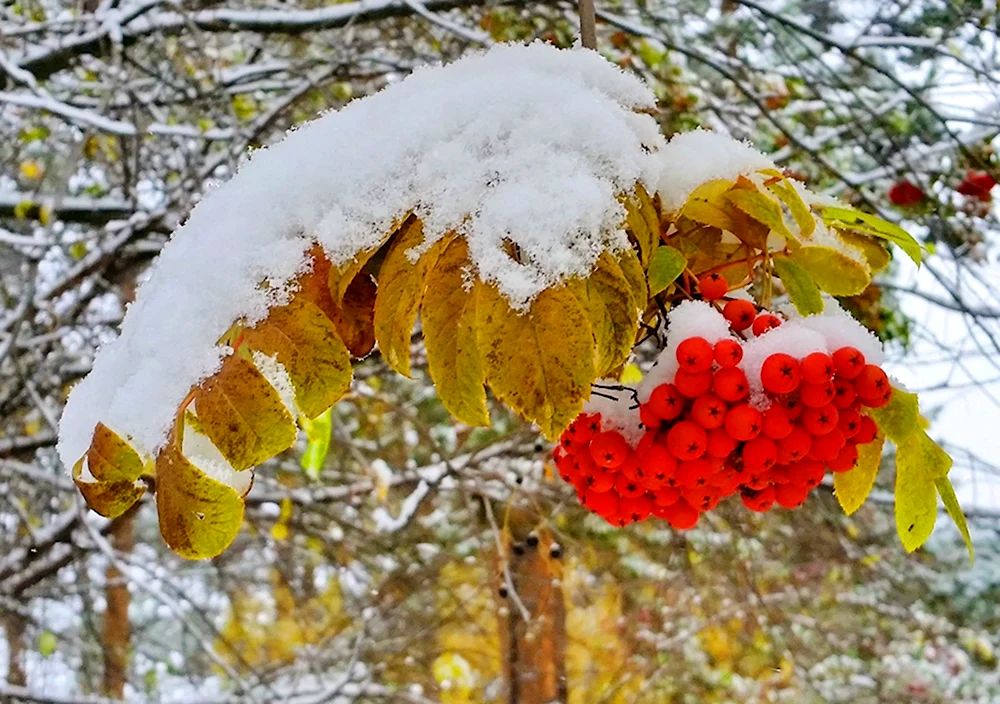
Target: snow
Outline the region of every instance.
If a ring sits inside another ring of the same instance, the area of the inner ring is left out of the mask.
[[[664,209],[669,212],[678,210],[684,203],[692,191],[705,182],[716,179],[735,181],[740,175],[749,176],[762,169],[777,168],[774,163],[750,145],[721,134],[704,130],[676,134],[659,154],[665,165],[660,177],[658,187]]]
[[[602,431],[614,430],[619,432],[632,447],[636,447],[644,432],[639,415],[638,404],[635,399],[635,390],[614,379],[602,379],[594,382],[595,387],[583,409],[584,414],[600,414]]]
[[[653,117],[635,112],[654,108],[654,95],[638,80],[588,50],[563,51],[538,43],[528,46],[501,46],[446,66],[419,70],[403,81],[293,131],[280,144],[255,152],[229,183],[207,194],[167,245],[125,317],[120,337],[100,350],[90,375],[71,392],[61,423],[59,453],[67,468],[83,455],[99,420],[130,441],[138,452],[152,457],[164,442],[175,411],[191,387],[217,370],[227,350],[214,344],[236,320],[257,321],[288,297],[288,282],[307,265],[305,253],[316,237],[337,265],[349,261],[361,250],[375,246],[396,220],[413,211],[424,220],[427,245],[455,229],[467,238],[473,263],[481,279],[495,282],[512,305],[522,310],[538,292],[570,276],[588,272],[602,251],[621,246],[624,210],[615,197],[640,182],[656,184],[661,165],[657,151],[664,146]],[[520,248],[522,264],[509,259],[502,247],[508,239]]]

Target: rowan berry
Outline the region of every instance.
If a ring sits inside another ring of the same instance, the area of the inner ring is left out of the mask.
[[[759,436],[746,442],[742,449],[742,456],[745,468],[754,473],[759,473],[770,469],[777,460],[777,447],[773,439],[763,436]]]
[[[812,442],[812,437],[803,427],[795,425],[792,429],[788,436],[781,440],[778,444],[778,460],[783,463],[790,464],[798,461],[807,456],[811,448]]]
[[[849,407],[854,403],[856,396],[856,392],[853,384],[848,380],[838,377],[833,380],[835,394],[831,403],[839,409],[845,409]]]
[[[584,480],[584,484],[588,490],[594,491],[599,493],[610,491],[616,484],[618,474],[599,467],[592,471],[588,472]]]
[[[681,495],[679,489],[675,487],[661,486],[652,491],[654,505],[654,515],[657,507],[664,507],[669,506],[677,502]]]
[[[675,374],[674,384],[678,392],[688,398],[696,398],[706,393],[711,389],[713,378],[711,371],[706,371],[695,373],[691,373],[681,369]]]
[[[594,471],[598,466],[593,459],[589,452],[581,452],[574,455],[574,464],[576,472],[581,473],[588,473]]]
[[[681,488],[697,486],[706,486],[712,473],[712,466],[705,458],[700,458],[692,460],[682,461],[678,463],[676,474],[678,484]]]
[[[724,277],[717,273],[709,273],[698,277],[699,289],[703,299],[707,301],[712,301],[717,300],[725,296],[729,288],[728,283]]]
[[[775,487],[775,500],[780,506],[790,509],[800,506],[807,498],[812,487],[803,483],[795,482],[789,482]]]
[[[598,414],[581,414],[573,421],[567,429],[566,433],[575,443],[582,444],[588,443],[600,430],[601,426],[601,416]]]
[[[693,422],[684,420],[677,423],[670,430],[667,436],[667,448],[674,457],[680,460],[692,460],[701,457],[704,453],[707,441],[707,434],[705,429]]]
[[[620,504],[620,497],[614,491],[602,492],[584,491],[580,502],[591,511],[609,520],[618,514]]]
[[[822,352],[813,352],[804,357],[800,363],[803,381],[813,384],[821,384],[830,381],[833,377],[835,369],[833,359],[828,355]]]
[[[841,378],[850,380],[859,375],[866,364],[865,357],[861,351],[853,347],[844,347],[835,351],[832,356],[837,376]]]
[[[766,436],[775,440],[779,440],[788,436],[792,431],[793,426],[786,411],[781,405],[774,403],[762,413],[762,433]]]
[[[731,454],[736,449],[738,442],[722,427],[711,430],[707,433],[706,452],[709,456],[722,459]]]
[[[819,408],[832,402],[836,395],[836,391],[832,382],[828,380],[821,383],[803,383],[799,389],[799,396],[804,406],[811,408]]]
[[[834,427],[833,431],[814,437],[810,454],[811,458],[827,462],[832,460],[837,457],[845,445],[846,440],[842,432]]]
[[[706,512],[712,510],[718,503],[720,497],[718,489],[711,486],[705,485],[685,489],[682,493],[683,497],[692,507],[701,512]]]
[[[743,348],[736,340],[728,339],[723,339],[715,343],[713,350],[713,357],[720,367],[725,368],[735,367],[742,360],[743,354]]]
[[[890,402],[892,395],[892,389],[890,385],[878,395],[874,397],[866,398],[862,400],[863,405],[873,408],[880,408],[885,406]]]
[[[712,388],[716,395],[726,401],[731,402],[739,401],[745,398],[749,391],[749,385],[745,374],[742,369],[735,367],[730,368],[724,368],[715,373],[712,384]]]
[[[756,317],[752,325],[752,331],[755,337],[759,337],[772,329],[779,327],[781,324],[781,319],[776,316],[769,314],[763,314]]]
[[[691,407],[690,418],[699,425],[708,430],[719,428],[723,425],[728,407],[724,401],[713,394],[708,393],[696,399]]]
[[[647,403],[639,405],[639,416],[641,425],[648,430],[656,430],[665,422],[655,413],[650,405]]]
[[[631,451],[627,456],[624,462],[618,467],[610,471],[620,473],[630,479],[642,483],[646,477],[645,467],[640,462],[637,452]]]
[[[619,512],[619,516],[630,518],[632,522],[641,522],[651,515],[653,507],[652,501],[644,495],[631,498],[623,498],[620,503]]]
[[[780,396],[777,400],[779,404],[785,409],[790,421],[795,422],[801,415],[804,409],[803,405],[797,394]]]
[[[666,520],[675,530],[686,530],[694,527],[697,523],[700,515],[698,511],[693,507],[682,497],[672,504],[668,506],[658,508],[657,516],[662,519]]]
[[[838,427],[847,439],[853,438],[857,435],[861,427],[861,415],[857,411],[849,409],[843,409],[839,413]]]
[[[828,433],[832,431],[836,428],[839,421],[839,414],[836,408],[829,404],[819,408],[809,408],[805,409],[802,415],[802,425],[808,432],[814,436],[820,436]]]
[[[645,477],[664,480],[675,472],[677,463],[676,459],[663,444],[657,443],[651,445],[638,455]]]
[[[612,468],[620,466],[624,461],[630,449],[628,444],[620,433],[616,431],[604,431],[595,435],[590,443],[590,453],[595,463],[603,467]]]
[[[637,445],[635,450],[641,461],[649,450],[657,441],[658,431],[656,430],[647,430],[642,437]]]
[[[685,406],[685,399],[673,384],[658,385],[653,391],[648,399],[647,406],[656,416],[665,421],[670,421],[675,419],[683,413]]]
[[[851,470],[856,466],[858,459],[858,450],[856,445],[852,442],[847,442],[837,456],[831,460],[827,460],[827,466],[834,472],[846,472]]]
[[[875,440],[878,434],[878,429],[877,425],[873,419],[866,415],[862,415],[859,429],[853,440],[858,444],[866,444]]]
[[[725,428],[731,437],[739,441],[745,441],[753,439],[760,433],[762,425],[762,416],[760,412],[748,404],[740,404],[730,409],[726,415]]]
[[[645,488],[642,484],[623,475],[619,474],[617,477],[614,488],[617,493],[624,499],[637,497],[645,493]]]
[[[772,484],[769,478],[769,472],[763,472],[745,476],[741,485],[741,489],[750,489],[754,491],[759,491],[766,488]]]
[[[822,463],[813,459],[803,459],[789,466],[789,474],[793,482],[797,482],[802,483],[811,488],[819,486],[822,481],[825,474],[825,470]]]
[[[713,362],[713,347],[704,337],[691,337],[680,342],[676,349],[675,355],[681,370],[693,373],[703,372],[710,370]]]
[[[754,322],[756,315],[756,309],[753,303],[749,301],[740,299],[736,299],[726,303],[723,309],[723,316],[729,323],[731,328],[736,331],[742,331],[751,327]]]
[[[775,490],[773,486],[768,486],[759,490],[745,489],[741,492],[741,498],[745,506],[753,511],[763,513],[770,509],[773,505],[775,501]]]
[[[867,364],[854,380],[855,389],[859,398],[867,405],[867,401],[880,398],[886,391],[891,389],[890,383],[886,374],[881,368],[875,365]]]
[[[788,354],[780,353],[773,353],[765,360],[760,370],[760,380],[765,390],[775,394],[787,394],[799,387],[801,379],[800,366],[797,360]]]

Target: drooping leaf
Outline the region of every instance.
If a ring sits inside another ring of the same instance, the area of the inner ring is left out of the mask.
[[[905,549],[910,553],[924,543],[931,534],[936,520],[938,491],[935,481],[945,477],[952,464],[951,458],[927,436],[926,432],[922,430],[910,434],[903,442],[897,444],[896,464],[895,509],[897,531]]]
[[[184,457],[173,443],[162,450],[156,461],[157,486],[156,499],[160,530],[163,539],[174,552],[188,559],[202,559],[216,556],[229,546],[239,531],[243,519],[244,503],[238,493],[230,487],[208,476]]]
[[[630,247],[616,253],[616,260],[630,286],[634,300],[638,308],[645,309],[650,297],[646,275],[635,251]]]
[[[478,304],[479,347],[484,358],[488,382],[498,398],[527,419],[537,423],[547,438],[555,439],[582,410],[583,402],[589,395],[591,382],[595,379],[595,343],[583,305],[565,285],[545,290],[532,301],[529,312],[518,315],[494,286],[483,285]]]
[[[138,484],[134,481],[94,482],[82,480],[83,457],[72,467],[72,477],[75,484],[84,497],[89,507],[98,514],[107,518],[114,518],[121,515],[140,499],[145,492],[146,488],[144,484]]]
[[[428,272],[421,313],[422,326],[430,375],[443,405],[457,419],[471,426],[488,426],[489,422],[485,388],[486,375],[478,344],[477,333],[477,305],[480,285],[475,285],[467,289],[467,271],[470,266],[467,243],[464,238],[454,238],[444,249],[433,268]]]
[[[72,468],[72,478],[92,510],[106,518],[114,518],[124,513],[146,492],[145,484],[137,482],[144,469],[143,461],[131,446],[104,424],[98,423],[87,452]],[[84,461],[91,477],[83,478]]]
[[[650,294],[656,296],[677,279],[687,266],[687,260],[681,252],[671,246],[660,246],[655,251],[649,264],[648,279]]]
[[[377,244],[356,254],[352,260],[336,268],[331,277],[336,280],[336,286],[331,284],[331,293],[335,302],[339,304],[343,302],[348,288],[356,277],[368,264],[390,239],[399,237],[404,228],[410,227],[417,218],[413,215],[408,213],[395,221],[392,227],[381,236]]]
[[[719,203],[723,202],[722,196],[734,186],[733,181],[725,179],[713,179],[703,183],[694,189],[688,196],[688,200],[702,200]]]
[[[869,237],[850,231],[844,230],[836,234],[848,245],[861,251],[865,258],[872,272],[879,272],[887,266],[891,260],[889,252],[879,243]]]
[[[595,338],[597,354],[597,374],[602,377],[623,364],[628,359],[638,328],[638,309],[629,283],[617,262],[606,251],[598,259],[592,272],[586,278],[574,280],[569,286],[584,305]]]
[[[361,271],[343,275],[350,277],[344,290],[339,289],[343,280],[340,270],[333,266],[318,245],[311,250],[312,269],[298,278],[299,288],[295,298],[302,298],[318,306],[333,323],[339,337],[353,356],[359,358],[366,356],[374,346],[374,319],[375,285],[370,275]]]
[[[652,252],[660,238],[659,218],[654,205],[648,193],[641,183],[637,183],[634,193],[627,197],[625,201],[626,213],[626,225],[638,244],[640,259],[643,266],[647,265]]]
[[[858,460],[854,468],[847,472],[834,473],[834,486],[837,499],[846,514],[851,515],[861,507],[872,490],[877,473],[879,469],[885,437],[880,434],[874,441],[858,446]]]
[[[196,413],[206,434],[230,464],[237,470],[243,470],[257,465],[289,447],[296,440],[296,426],[277,392],[251,362],[237,355],[230,355],[224,361],[221,369],[203,382],[196,391],[194,402]]]
[[[712,227],[732,232],[737,229],[736,223],[727,211],[716,202],[698,199],[689,198],[680,212],[680,216],[686,217],[695,222]]]
[[[799,193],[786,177],[777,170],[768,169],[761,172],[772,177],[765,186],[773,193],[786,205],[799,228],[800,234],[805,238],[810,237],[815,230],[816,222],[810,210]]]
[[[307,476],[314,480],[318,478],[328,453],[332,434],[332,407],[312,419],[305,417],[300,418],[300,424],[307,440],[307,444],[300,460],[301,465]]]
[[[842,228],[858,230],[897,244],[919,267],[921,261],[921,246],[907,231],[897,225],[870,214],[849,207],[827,206],[822,209],[821,214],[825,222],[838,230]]]
[[[776,272],[782,281],[792,303],[801,315],[806,316],[817,314],[823,312],[824,304],[820,290],[808,272],[789,258],[785,256],[777,256],[772,260]]]
[[[804,246],[792,250],[790,256],[813,280],[821,290],[836,296],[848,296],[860,294],[870,284],[870,277],[865,267],[857,261],[830,247],[822,246]]]
[[[349,388],[352,376],[350,354],[337,332],[332,321],[314,303],[296,296],[289,304],[271,310],[267,318],[256,326],[244,332],[244,342],[249,348],[274,357],[283,365],[294,388],[296,406],[309,418],[315,417],[337,402]]]
[[[914,432],[920,429],[920,415],[917,395],[898,388],[893,387],[889,403],[880,408],[871,408],[866,411],[875,421],[881,431],[885,433],[888,438],[898,445],[904,441]]]
[[[795,238],[785,222],[780,205],[766,195],[755,189],[747,188],[737,188],[727,192],[726,197],[731,203],[753,219],[765,225],[772,231],[790,240]]]
[[[410,352],[411,336],[423,295],[428,271],[432,269],[443,247],[450,238],[439,240],[415,262],[410,261],[408,252],[422,244],[424,239],[422,222],[416,218],[409,218],[393,239],[379,272],[375,305],[374,326],[375,336],[383,357],[392,369],[405,376],[410,376]]]
[[[946,510],[960,532],[969,554],[970,563],[974,562],[975,557],[974,548],[966,519],[962,511],[953,487],[949,479],[945,476],[936,479],[935,484]]]

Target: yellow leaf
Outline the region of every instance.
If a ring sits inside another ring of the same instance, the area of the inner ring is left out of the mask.
[[[289,304],[271,310],[265,320],[244,332],[244,344],[268,356],[275,356],[284,367],[294,388],[296,404],[304,415],[313,419],[338,401],[349,388],[352,376],[350,354],[338,334],[333,323],[315,304],[296,296]]]
[[[100,515],[109,518],[114,518],[122,514],[138,501],[145,492],[145,485],[132,481],[98,482],[81,481],[83,462],[83,457],[74,466],[72,470],[72,478],[91,509]]]
[[[636,385],[643,379],[643,375],[640,369],[636,364],[630,363],[625,366],[620,380],[622,384],[631,385]]]
[[[655,209],[647,193],[641,184],[637,184],[635,192],[631,195],[625,198],[626,218],[626,227],[638,245],[641,264],[646,267],[650,256],[659,238],[659,224]]]
[[[931,534],[936,520],[938,491],[936,481],[946,476],[952,462],[949,456],[922,431],[911,433],[906,440],[897,445],[896,465],[895,510],[897,530],[904,548],[910,553],[923,544]]]
[[[544,290],[532,303],[529,312],[518,316],[494,286],[481,287],[478,309],[479,345],[484,358],[489,384],[499,398],[527,419],[537,423],[547,438],[554,440],[582,410],[583,402],[589,395],[591,382],[595,379],[595,344],[583,305],[566,286]]]
[[[737,188],[727,192],[726,197],[731,203],[753,219],[788,239],[795,239],[786,224],[780,205],[769,197],[757,190],[748,188]]]
[[[889,403],[880,408],[871,408],[866,411],[876,422],[880,430],[891,440],[898,445],[904,441],[914,432],[920,429],[920,415],[917,395],[898,388],[893,387]]]
[[[778,171],[773,169],[765,169],[760,172],[771,177],[766,185],[788,208],[799,229],[801,236],[808,238],[815,230],[816,222],[811,211],[788,178]]]
[[[974,549],[966,520],[959,504],[952,485],[946,476],[935,479],[935,484],[941,497],[946,509],[962,536],[969,554],[970,563],[974,562]]]
[[[807,271],[786,256],[776,256],[773,260],[773,265],[785,288],[793,305],[801,315],[806,316],[817,314],[823,312],[824,304],[821,293],[815,282]]]
[[[19,167],[21,173],[24,178],[34,181],[40,179],[44,174],[44,166],[36,160],[27,160],[22,162]]]
[[[443,405],[458,420],[472,426],[489,426],[485,387],[486,376],[477,341],[476,314],[479,283],[466,290],[466,270],[470,267],[467,242],[461,237],[452,240],[444,249],[433,269],[428,273],[421,311],[422,328],[426,349],[429,372]]]
[[[846,244],[861,251],[865,258],[872,272],[877,272],[883,270],[889,263],[891,259],[889,252],[880,244],[871,238],[851,231],[841,231],[836,233]]]
[[[689,198],[681,210],[679,215],[690,219],[695,222],[731,232],[737,230],[737,225],[729,213],[716,202],[698,199]]]
[[[837,296],[848,296],[860,294],[870,283],[868,271],[859,262],[832,248],[823,246],[803,246],[792,251],[790,255],[793,261],[805,270],[822,291]]]
[[[230,464],[237,470],[243,470],[261,463],[287,448],[294,442],[297,432],[293,419],[284,406],[278,393],[252,363],[236,354],[225,358],[221,370],[201,383],[197,390],[194,401],[196,413],[206,434]]]
[[[157,457],[156,466],[157,484],[156,501],[161,535],[169,547],[179,555],[188,559],[202,559],[216,556],[229,546],[238,532],[243,520],[244,504],[240,496],[230,487],[208,476],[186,459],[175,445],[170,444]]]
[[[383,357],[391,368],[405,376],[410,376],[410,350],[411,336],[424,292],[427,272],[433,267],[444,245],[450,237],[438,241],[414,263],[409,260],[408,251],[422,244],[424,240],[422,222],[415,217],[407,220],[391,244],[378,274],[378,285],[375,304],[374,326],[375,336]]]
[[[339,304],[344,300],[347,290],[351,283],[390,238],[400,235],[405,228],[409,228],[417,220],[415,216],[408,214],[395,223],[392,228],[383,235],[375,246],[360,252],[351,260],[333,272],[331,278],[330,289],[335,301]]]
[[[722,179],[714,179],[705,182],[698,186],[688,195],[688,200],[703,200],[718,203],[723,200],[722,196],[734,186],[733,181]]]
[[[633,248],[627,248],[616,254],[616,260],[621,269],[624,276],[629,283],[635,303],[640,310],[645,309],[650,296],[645,272]]]
[[[834,473],[834,486],[837,499],[846,514],[851,515],[861,507],[870,493],[880,466],[881,459],[885,436],[879,435],[874,441],[858,446],[858,460],[854,468],[847,472]]]
[[[638,327],[638,309],[629,283],[617,262],[606,251],[599,258],[593,270],[587,278],[575,280],[569,287],[583,304],[595,339],[597,356],[596,361],[598,376],[603,377],[626,361],[634,343]]]
[[[295,296],[303,298],[319,307],[333,323],[338,335],[352,355],[359,358],[366,356],[374,346],[374,306],[376,286],[368,273],[352,273],[342,293],[340,289],[342,273],[332,266],[321,247],[317,245],[311,251],[312,269],[298,278],[299,290]]]
[[[677,279],[689,263],[682,253],[673,247],[661,246],[656,249],[649,265],[648,278],[650,294],[654,296],[658,294]]]
[[[88,470],[98,482],[133,482],[142,474],[143,462],[135,450],[119,436],[102,423],[98,423],[86,455]]]

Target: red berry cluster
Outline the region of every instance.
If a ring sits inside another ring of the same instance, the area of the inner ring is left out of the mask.
[[[866,363],[863,353],[846,346],[829,355],[817,351],[801,359],[782,353],[770,354],[760,369],[760,382],[771,404],[763,412],[749,403],[750,383],[739,365],[744,349],[736,340],[726,339],[712,344],[700,336],[683,340],[675,349],[679,367],[673,381],[656,387],[639,411],[644,434],[634,449],[616,430],[602,429],[600,415],[581,415],[568,427],[553,455],[561,476],[575,487],[582,504],[615,525],[622,526],[654,516],[667,520],[677,530],[693,527],[702,513],[713,509],[721,499],[739,493],[745,506],[760,513],[776,504],[788,508],[798,507],[821,481],[827,468],[840,473],[854,468],[858,458],[858,445],[874,441],[878,427],[861,409],[886,405],[892,395],[888,377],[880,367]]]

